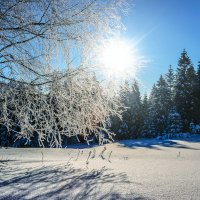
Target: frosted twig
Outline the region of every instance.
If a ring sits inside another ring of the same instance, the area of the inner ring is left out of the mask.
[[[78,149],[77,159],[76,157],[75,161],[77,161],[80,154],[80,149]]]
[[[107,129],[110,122],[110,116],[115,115],[120,116],[121,113],[119,101],[113,96],[109,95],[99,83],[92,73],[78,69],[76,75],[64,77],[61,81],[59,78],[59,74],[55,72],[49,79],[53,79],[53,82],[42,87],[44,92],[41,92],[41,88],[28,85],[7,83],[3,88],[2,86],[0,93],[0,111],[1,109],[0,121],[11,132],[18,134],[18,139],[25,138],[30,141],[37,134],[39,145],[43,147],[45,141],[49,143],[50,147],[61,147],[62,145],[63,136],[68,137],[73,137],[81,134],[87,142],[92,135],[95,135],[99,140],[99,144],[111,141],[114,134]],[[15,129],[20,125],[20,129]],[[15,115],[15,118],[10,117]]]
[[[103,155],[106,150],[106,146],[105,146],[99,156],[103,159],[105,159]]]
[[[112,152],[111,150],[108,157],[108,161],[111,162],[110,159]]]
[[[69,165],[70,160],[74,157],[70,157],[67,162],[67,165]]]
[[[92,159],[94,159],[96,154],[96,150],[94,148],[93,150],[93,154],[91,158]]]
[[[90,151],[87,158],[86,165],[90,164],[89,163],[89,159],[92,152],[93,151]]]
[[[42,155],[42,164],[43,162],[44,156],[42,151],[41,153]]]

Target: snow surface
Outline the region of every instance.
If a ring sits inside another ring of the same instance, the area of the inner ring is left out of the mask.
[[[82,146],[78,150],[76,145],[65,149],[44,149],[36,148],[32,149],[0,148],[0,199],[67,199],[71,200],[98,199],[135,199],[139,200],[146,199],[179,199],[186,200],[191,199],[196,200],[200,200],[200,135],[182,140],[161,140],[157,139],[143,140],[126,140],[103,146],[88,147]]]

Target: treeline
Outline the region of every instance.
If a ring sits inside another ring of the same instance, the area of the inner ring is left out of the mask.
[[[145,137],[153,137],[165,134],[170,134],[186,132],[200,133],[200,111],[200,61],[195,71],[195,69],[185,49],[179,57],[177,70],[175,72],[170,65],[168,71],[165,75],[161,75],[158,81],[153,86],[149,97],[145,94],[143,98],[141,96],[138,83],[135,79],[133,83],[125,82],[120,91],[120,101],[125,105],[126,109],[123,113],[122,121],[113,117],[112,124],[112,129],[116,134],[116,139],[123,139]]]
[[[81,71],[70,78],[68,76],[60,82],[59,79],[48,84],[49,90],[44,92],[39,88],[19,84],[5,83],[0,84],[0,120],[0,146],[29,147],[37,147],[41,146],[40,141],[44,147],[53,146],[65,146],[70,144],[83,143],[89,140],[97,143],[99,139],[107,141],[113,133],[107,131],[108,127],[116,134],[114,139],[125,139],[145,137],[153,137],[161,135],[187,132],[200,133],[200,62],[195,68],[184,49],[178,61],[178,68],[174,71],[170,65],[168,71],[165,75],[161,75],[159,79],[153,86],[150,94],[141,97],[139,85],[135,79],[132,83],[127,81],[121,86],[118,97],[110,99],[102,94],[102,89],[95,77]],[[114,117],[120,106],[123,110],[121,119]],[[111,117],[111,124],[108,118]],[[55,145],[51,145],[52,141]]]

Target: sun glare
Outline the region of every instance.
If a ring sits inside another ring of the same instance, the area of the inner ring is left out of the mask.
[[[126,76],[135,76],[135,75],[137,68],[138,58],[136,54],[136,49],[134,49],[130,42],[124,40],[114,39],[116,40],[111,40],[105,44],[101,50],[99,58],[101,66],[105,74],[110,77],[119,78],[123,78]]]

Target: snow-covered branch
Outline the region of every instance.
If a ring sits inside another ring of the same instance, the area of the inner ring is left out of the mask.
[[[0,105],[1,115],[0,117],[2,125],[6,126],[9,132],[15,132],[19,138],[23,137],[29,140],[36,134],[39,142],[42,147],[44,141],[49,143],[50,147],[61,147],[63,136],[71,137],[81,135],[88,143],[95,135],[100,144],[112,141],[113,134],[108,129],[111,115],[116,115],[120,116],[120,105],[116,98],[106,93],[102,86],[96,79],[95,75],[85,70],[81,70],[77,69],[75,74],[68,70],[68,74],[63,79],[59,79],[56,72],[52,77],[52,82],[42,86],[35,86],[20,84],[13,82],[1,85],[1,94]]]
[[[10,79],[28,83],[37,84],[49,82],[49,77],[48,75],[54,71],[56,62],[56,68],[62,68],[70,63],[73,52],[76,52],[76,56],[81,56],[82,60],[87,54],[87,59],[89,59],[89,55],[95,47],[103,39],[111,35],[122,28],[119,15],[122,10],[127,7],[125,0],[107,0],[103,1],[99,0],[85,0],[83,1],[77,0],[11,0],[5,1],[1,0],[0,17],[0,75],[1,79]]]

